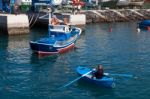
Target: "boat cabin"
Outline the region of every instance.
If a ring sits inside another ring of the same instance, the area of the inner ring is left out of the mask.
[[[53,32],[68,33],[70,32],[70,26],[66,25],[49,25],[50,27],[50,31]]]
[[[65,25],[50,25],[49,28],[49,32],[50,30],[49,34],[50,34],[52,38],[57,38],[58,41],[62,41],[70,39],[74,34],[72,31],[74,31],[69,27],[71,26]]]

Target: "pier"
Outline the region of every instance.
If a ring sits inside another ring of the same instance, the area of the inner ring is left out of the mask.
[[[11,14],[0,14],[0,34],[7,35],[12,35],[21,34],[25,34],[29,33],[29,23],[28,16],[24,14],[17,14],[19,15]]]
[[[61,18],[61,16],[65,16],[70,24],[71,25],[79,26],[80,27],[84,30],[86,24],[91,23],[95,23],[112,22],[123,22],[138,21],[148,19],[150,19],[150,9],[109,9],[105,10],[82,10],[81,9],[80,14],[67,14],[59,13],[55,15],[59,18]],[[39,12],[41,13],[20,14],[17,15],[13,14],[0,14],[0,34],[4,33],[8,33],[8,35],[20,34],[24,34],[29,33],[29,28],[31,28],[37,25],[41,27],[43,27],[41,26],[47,27],[48,23],[48,14]],[[62,18],[61,20],[63,20]]]

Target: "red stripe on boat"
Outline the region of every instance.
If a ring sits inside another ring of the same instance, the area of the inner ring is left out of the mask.
[[[52,55],[60,53],[60,54],[65,53],[74,48],[75,44],[74,43],[64,48],[62,48],[58,49],[58,52],[50,52],[36,51],[36,53],[37,53],[39,57],[44,57],[45,56]]]
[[[64,53],[74,48],[75,44],[74,46],[74,43],[64,48],[59,49],[58,53],[59,52],[60,53]]]

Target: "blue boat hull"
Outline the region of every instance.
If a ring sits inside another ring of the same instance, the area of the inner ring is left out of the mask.
[[[73,47],[74,49],[74,43],[72,43],[68,45],[61,47],[54,47],[51,45],[43,43],[39,43],[31,41],[30,44],[31,49],[36,53],[37,53],[41,56],[50,55],[61,53],[64,53],[72,49]]]
[[[140,29],[144,29],[149,30],[150,28],[150,20],[145,20],[139,23],[139,27]]]
[[[50,34],[52,35],[54,35],[46,38],[41,38],[40,40],[34,41],[30,41],[30,47],[36,54],[37,52],[39,56],[54,55],[52,54],[64,53],[74,48],[76,40],[78,39],[81,33],[81,30],[79,28],[76,28],[72,29],[72,31],[65,33],[63,33],[59,31],[51,31]]]
[[[83,80],[94,85],[102,86],[103,87],[114,88],[115,86],[114,79],[111,77],[105,76],[101,79],[91,78],[92,76],[92,74],[88,74],[88,75],[81,78],[81,80]],[[91,69],[84,67],[79,66],[78,68],[77,66],[77,72],[79,75],[83,75],[90,71],[91,71]]]

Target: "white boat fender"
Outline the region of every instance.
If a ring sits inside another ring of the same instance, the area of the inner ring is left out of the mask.
[[[137,32],[139,33],[141,31],[140,28],[137,28]]]

